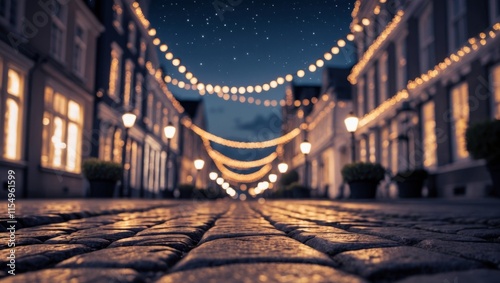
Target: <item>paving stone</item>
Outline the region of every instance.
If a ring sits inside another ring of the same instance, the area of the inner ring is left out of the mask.
[[[45,215],[38,215],[24,216],[17,220],[22,224],[23,227],[29,227],[41,225],[46,224],[55,223],[64,221],[64,219],[60,216],[58,215],[49,214]]]
[[[463,235],[447,234],[414,229],[399,227],[358,227],[349,229],[350,232],[354,232],[378,236],[382,237],[403,243],[403,244],[412,245],[426,239],[440,239],[449,241],[466,242],[484,242],[484,240],[479,238],[468,236]]]
[[[178,263],[174,269],[178,271],[183,270],[201,267],[215,266],[232,263],[281,262],[310,263],[325,265],[331,265],[334,263],[326,255],[309,247],[287,237],[281,236],[251,236],[245,237],[217,239],[207,242],[197,247],[190,252]]]
[[[425,240],[417,244],[417,246],[426,249],[428,249],[439,252],[458,256],[483,262],[492,264],[499,268],[500,268],[500,243],[462,243],[458,245],[454,242],[445,241],[434,239],[428,239],[430,240]]]
[[[30,230],[26,231],[26,229],[21,229],[15,232],[20,236],[32,238],[35,238],[43,242],[44,241],[51,238],[58,237],[56,236],[67,234],[67,232],[66,231],[56,230],[36,230],[34,231]]]
[[[285,236],[285,233],[274,228],[268,228],[264,227],[243,225],[240,227],[234,226],[234,223],[233,226],[215,226],[206,232],[201,239],[200,244],[205,242],[210,241],[221,238],[231,238],[238,237],[251,236],[264,235]]]
[[[333,257],[333,260],[340,264],[342,269],[372,280],[380,280],[378,279],[392,280],[414,274],[424,274],[457,270],[463,270],[481,267],[480,263],[451,256],[433,252],[413,247],[391,247],[387,248],[376,248],[343,252]]]
[[[162,228],[158,229],[154,228],[150,228],[137,233],[137,236],[149,236],[154,235],[175,234],[183,234],[188,236],[196,241],[199,241],[205,231],[197,228],[187,227],[172,227],[170,228]]]
[[[119,240],[112,243],[109,247],[134,246],[168,246],[180,251],[187,251],[196,244],[192,239],[185,235],[179,234],[169,234],[165,235],[139,236],[137,236]]]
[[[328,254],[331,255],[346,251],[382,247],[390,247],[399,246],[400,244],[396,242],[382,238],[374,236],[351,233],[330,234],[324,233],[317,234],[312,238],[305,242],[305,244],[315,249]]]
[[[100,238],[108,240],[113,241],[124,238],[133,236],[136,234],[132,231],[126,230],[106,230],[98,228],[93,228],[75,232],[67,236],[68,237],[75,239],[76,238]]]
[[[344,283],[365,283],[366,281],[359,277],[345,273],[334,268],[311,264],[269,263],[253,263],[251,264],[234,264],[208,268],[204,268],[172,273],[161,278],[155,282],[162,283],[196,283],[200,282],[209,283],[231,282],[252,283],[325,283],[329,282]]]
[[[493,283],[498,283],[500,276],[500,270],[476,269],[475,270],[461,271],[441,273],[432,275],[422,275],[410,277],[406,279],[396,282],[399,283],[463,283],[470,282]]]
[[[16,274],[16,276],[10,276],[1,280],[2,283],[24,283],[28,282],[45,283],[64,282],[93,283],[97,282],[116,283],[120,283],[131,282],[135,283],[144,282],[144,280],[139,273],[131,269],[96,268],[56,268],[52,269],[25,273],[23,274]]]
[[[486,239],[493,239],[499,237],[500,237],[500,229],[496,228],[492,229],[470,229],[459,231],[458,234],[463,235],[481,238]]]
[[[16,269],[23,270],[31,270],[40,268],[50,263],[56,263],[76,255],[91,251],[91,249],[83,245],[73,244],[55,244],[51,245],[43,244],[34,244],[36,245],[18,246],[15,248],[16,262]],[[8,261],[7,257],[10,253],[10,249],[5,249],[0,251],[0,265],[5,266]]]
[[[455,224],[448,224],[434,225],[426,223],[426,224],[415,225],[414,228],[416,228],[435,232],[448,233],[452,233],[454,234],[462,230],[471,229],[483,228],[487,228],[487,227],[483,225],[479,225]]]
[[[111,242],[108,240],[100,238],[78,238],[76,239],[72,239],[68,242],[71,244],[81,244],[93,249],[99,249],[107,247]]]
[[[127,247],[123,247],[109,248],[73,257],[58,264],[57,267],[62,267],[73,268],[78,267],[101,268],[130,268],[141,271],[167,270],[179,257],[179,252],[171,248],[162,246],[129,246]]]
[[[16,246],[32,245],[37,244],[41,244],[44,243],[40,240],[39,239],[26,237],[16,236]],[[8,241],[6,240],[7,238],[2,237],[2,244],[0,244],[0,249],[3,249],[8,247]]]

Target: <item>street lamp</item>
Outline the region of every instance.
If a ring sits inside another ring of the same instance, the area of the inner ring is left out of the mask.
[[[307,189],[308,185],[308,167],[307,156],[310,152],[312,147],[311,143],[307,141],[307,139],[300,144],[300,149],[302,153],[303,155],[304,153],[304,167],[305,171],[304,176],[304,184]]]
[[[131,112],[127,112],[122,115],[122,119],[125,130],[124,144],[124,148],[122,151],[122,158],[123,166],[126,171],[130,169],[128,164],[126,163],[127,147],[128,146],[126,146],[129,134],[129,129],[134,126],[137,116]],[[125,175],[126,174],[123,174],[122,179],[122,184],[120,188],[119,195],[121,197],[123,197],[125,192],[125,185],[127,185],[127,194],[130,198],[131,192],[128,187],[128,180],[126,180]],[[126,176],[128,177],[130,174],[127,173]]]
[[[282,162],[283,163],[278,164],[278,171],[283,174],[284,173],[286,173],[288,169],[288,165],[286,163]]]
[[[194,185],[196,186],[196,181],[198,177],[200,170],[202,170],[204,166],[205,162],[204,160],[197,158],[199,159],[194,160],[194,166],[197,171],[196,176],[193,181],[194,181]]]
[[[164,195],[165,199],[167,197],[167,193],[169,189],[168,187],[169,185],[169,179],[168,181],[169,174],[169,170],[170,150],[170,140],[175,136],[176,130],[176,129],[170,121],[167,126],[164,129],[164,134],[167,139],[167,143],[166,145],[167,149],[167,153],[165,178],[165,188]]]
[[[353,114],[352,110],[344,121],[347,129],[347,131],[351,133],[351,162],[355,162],[355,131],[357,130],[359,119]]]

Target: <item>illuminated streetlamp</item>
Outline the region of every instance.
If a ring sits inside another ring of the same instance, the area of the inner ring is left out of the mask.
[[[351,111],[347,117],[344,121],[347,129],[347,131],[351,133],[351,162],[355,162],[355,132],[357,129],[359,121],[358,117],[356,117],[352,111]]]
[[[205,161],[201,159],[197,158],[199,159],[194,160],[194,166],[197,171],[196,176],[193,180],[195,187],[196,185],[196,181],[198,177],[200,170],[202,170],[205,164]]]
[[[278,164],[278,171],[283,174],[284,173],[286,173],[288,169],[288,165],[286,163],[282,162],[283,163]]]
[[[168,190],[169,182],[168,178],[169,174],[169,170],[170,150],[170,140],[175,136],[176,130],[176,129],[170,121],[167,126],[164,129],[164,134],[167,139],[167,145],[166,143],[167,151],[166,167],[165,178],[165,187],[164,196],[166,199]]]
[[[124,170],[126,171],[130,170],[129,166],[130,165],[126,163],[127,149],[127,142],[129,134],[129,129],[134,126],[137,116],[131,112],[127,112],[122,115],[122,118],[123,124],[125,128],[124,145],[124,149],[122,151],[122,161]],[[130,176],[129,172],[128,174],[123,174],[122,179],[122,183],[120,188],[119,195],[120,197],[124,197],[125,189],[127,189],[127,194],[130,198],[131,192],[129,188],[128,187],[128,180],[126,180],[125,175]],[[127,188],[124,187],[127,186]]]
[[[268,175],[269,180],[271,183],[275,183],[277,180],[278,176],[275,174],[269,174],[269,177]]]

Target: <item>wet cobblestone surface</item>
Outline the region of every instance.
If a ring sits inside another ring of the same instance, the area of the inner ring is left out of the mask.
[[[29,200],[16,203],[16,276],[7,274],[10,249],[8,245],[9,233],[5,221],[0,225],[0,282],[244,282],[412,282],[449,283],[476,282],[500,282],[500,200],[447,201],[341,202],[312,200],[294,201],[241,202],[223,201],[208,202],[194,201],[125,200]]]

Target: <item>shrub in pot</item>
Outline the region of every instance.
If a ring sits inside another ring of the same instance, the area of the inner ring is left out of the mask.
[[[400,198],[417,198],[421,197],[422,190],[424,183],[428,176],[428,172],[424,169],[413,169],[415,170],[410,170],[398,172],[392,179],[397,183],[398,189],[398,194]]]
[[[283,174],[280,180],[280,184],[284,186],[288,186],[291,185],[291,184],[299,181],[299,175],[296,170],[292,170]]]
[[[196,187],[190,184],[180,184],[178,187],[179,195],[178,195],[180,199],[189,199],[193,197],[196,189]]]
[[[354,163],[346,164],[342,169],[341,173],[345,182],[349,184],[350,190],[350,198],[361,199],[371,198],[375,198],[378,184],[384,179],[385,170],[380,164],[367,162],[356,162]]]
[[[490,174],[493,184],[493,194],[498,197],[500,197],[500,120],[494,120],[470,125],[466,132],[466,148],[474,159],[485,159],[487,163],[487,168]]]
[[[113,197],[114,192],[117,181],[121,179],[123,175],[123,169],[121,164],[109,161],[105,161],[95,158],[89,158],[84,161],[82,165],[82,170],[83,174],[89,182],[90,186],[90,197],[99,198],[109,198]]]
[[[293,198],[303,199],[306,198],[310,198],[310,189],[297,182],[294,182],[287,187],[287,189],[290,193],[290,196]]]

